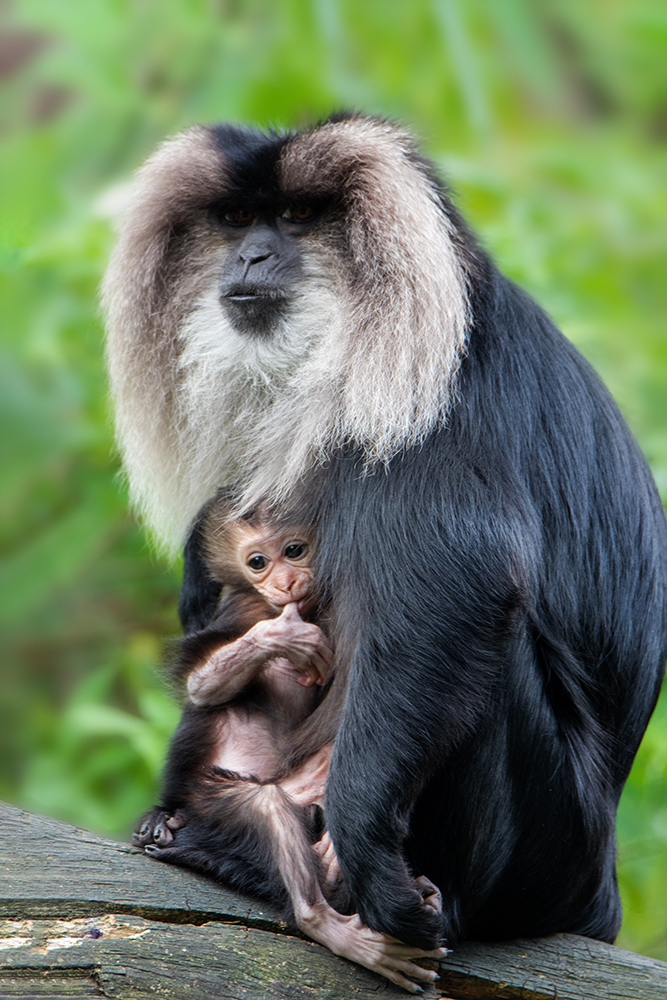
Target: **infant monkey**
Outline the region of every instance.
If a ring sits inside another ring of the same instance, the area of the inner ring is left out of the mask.
[[[328,696],[333,674],[334,655],[326,634],[312,568],[313,539],[307,530],[274,524],[264,510],[228,523],[225,505],[213,504],[203,512],[203,530],[209,572],[224,588],[213,624],[181,641],[174,674],[186,683],[188,702],[170,746],[165,775],[163,804],[142,817],[134,842],[156,858],[200,870],[237,889],[256,895],[282,908],[303,933],[341,955],[359,963],[413,992],[421,991],[407,976],[433,982],[436,974],[414,963],[418,958],[442,956],[444,950],[425,952],[369,929],[351,909],[330,837],[322,828],[324,794],[333,740],[311,735],[327,723],[307,729]],[[423,894],[433,906],[439,907],[439,893],[427,879],[421,879]]]
[[[208,545],[209,568],[218,580],[231,580],[236,573],[250,591],[237,599],[243,600],[245,614],[255,617],[256,623],[237,640],[218,649],[206,662],[195,667],[187,677],[187,690],[191,701],[199,706],[227,703],[251,682],[267,688],[274,723],[290,732],[312,711],[320,696],[313,688],[327,683],[333,670],[333,652],[325,635],[317,625],[304,622],[301,616],[313,611],[318,602],[310,560],[312,542],[304,531],[278,530],[264,521],[256,522],[241,519],[227,526],[223,535],[215,534]],[[265,757],[257,766],[264,772],[279,765]],[[253,590],[264,598],[264,604],[258,602]],[[267,715],[262,711],[262,727],[266,727]],[[236,771],[230,764],[218,764]],[[280,616],[271,619],[267,614]]]

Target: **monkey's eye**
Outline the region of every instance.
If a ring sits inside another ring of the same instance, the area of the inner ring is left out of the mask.
[[[258,554],[250,557],[247,561],[247,565],[251,571],[259,572],[266,568],[268,564],[268,559],[262,555]]]
[[[307,545],[304,543],[292,543],[285,547],[284,554],[285,558],[295,560],[300,558],[307,552]]]
[[[225,212],[222,217],[224,222],[229,225],[239,227],[248,226],[254,221],[255,217],[254,213],[248,208],[239,207],[231,209]]]
[[[315,209],[311,206],[305,205],[295,206],[286,208],[281,214],[281,218],[291,222],[303,223],[312,221],[316,215]]]

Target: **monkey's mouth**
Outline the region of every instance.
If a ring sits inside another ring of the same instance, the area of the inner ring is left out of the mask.
[[[251,302],[249,303],[262,302],[266,302],[283,303],[287,298],[284,293],[274,288],[269,288],[258,286],[238,286],[238,285],[221,292],[221,298],[233,302],[238,303]]]
[[[236,285],[220,291],[220,301],[237,330],[244,334],[266,336],[272,332],[288,307],[289,299],[283,292],[275,288],[267,288],[259,286]]]

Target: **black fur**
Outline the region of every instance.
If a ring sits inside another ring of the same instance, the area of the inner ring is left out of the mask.
[[[346,450],[315,471],[303,490],[299,520],[318,527],[318,575],[331,611],[333,646],[354,650],[344,711],[331,764],[325,817],[353,900],[366,923],[412,944],[434,947],[439,937],[489,939],[572,931],[612,942],[620,928],[621,908],[616,885],[614,827],[619,796],[656,700],[667,652],[667,533],[663,509],[643,458],[616,406],[592,370],[531,299],[505,279],[458,225],[459,241],[474,265],[471,296],[474,324],[458,380],[458,397],[445,427],[374,474],[363,475],[361,455]],[[185,582],[181,610],[186,631],[204,627],[212,599],[195,529],[186,548]],[[268,155],[242,134],[237,143],[238,174],[270,188],[281,139],[270,138]],[[443,920],[422,905],[411,877],[425,874],[443,891]]]
[[[665,516],[648,469],[617,408],[591,369],[533,302],[491,267],[476,290],[475,325],[459,382],[460,399],[445,428],[374,476],[362,477],[354,455],[341,455],[309,486],[319,527],[320,571],[338,621],[356,650],[328,783],[327,820],[350,891],[369,925],[413,942],[424,941],[421,909],[415,907],[402,856],[415,874],[425,874],[442,889],[446,937],[484,939],[569,931],[613,941],[622,915],[615,880],[614,829],[617,801],[658,694],[667,647]]]
[[[202,552],[203,539],[202,534],[203,521],[208,509],[206,506],[192,528],[184,550],[184,563],[183,578],[178,607],[178,612],[182,627],[186,635],[204,628],[210,623],[215,614],[221,592],[221,584],[212,578]]]

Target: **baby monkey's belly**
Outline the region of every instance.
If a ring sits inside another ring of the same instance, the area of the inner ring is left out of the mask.
[[[219,768],[234,772],[245,778],[254,778],[264,781],[270,780],[280,769],[280,748],[277,743],[276,736],[267,723],[266,716],[258,711],[241,707],[228,707],[218,722],[218,739],[209,763]]]
[[[304,687],[298,680],[299,674],[285,658],[275,658],[267,663],[259,678],[254,683],[252,696],[229,705],[220,712],[214,749],[208,763],[246,778],[253,777],[263,781],[269,781],[284,771],[286,750],[296,727],[305,720],[317,703],[318,691],[314,686]]]

